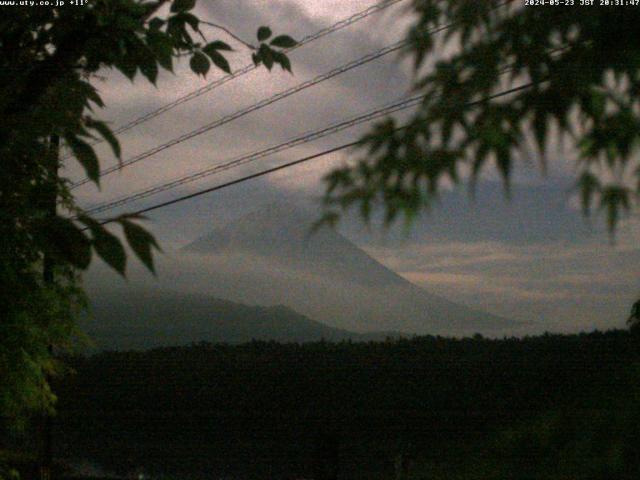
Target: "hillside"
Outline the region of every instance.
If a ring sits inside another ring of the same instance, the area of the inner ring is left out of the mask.
[[[377,339],[384,338],[385,334],[360,335],[349,331],[330,327],[310,319],[282,305],[269,307],[251,306],[198,294],[187,294],[163,290],[143,289],[124,289],[97,297],[93,302],[93,317],[85,322],[85,327],[99,349],[143,349],[171,345],[184,345],[201,342],[243,343],[254,339],[284,342],[309,342],[323,339],[332,341]]]

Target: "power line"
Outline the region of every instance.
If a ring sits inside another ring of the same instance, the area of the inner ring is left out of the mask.
[[[408,44],[409,40],[401,40],[334,69],[279,93],[241,110],[237,111],[218,120],[182,135],[172,140],[144,152],[130,159],[108,168],[100,172],[99,177],[107,175],[125,167],[143,160],[171,147],[202,134],[269,105],[308,88],[384,56],[388,54],[399,50]],[[454,22],[431,29],[425,34],[435,34],[453,27],[457,22]],[[88,177],[70,185],[70,191],[91,181]],[[507,0],[493,8],[498,8],[514,0]]]
[[[349,128],[396,112],[405,110],[419,104],[425,98],[424,94],[398,100],[343,121],[333,123],[319,130],[308,132],[279,144],[251,153],[243,155],[234,159],[150,188],[126,195],[116,200],[102,203],[85,210],[86,214],[94,214],[104,212],[147,197],[199,180],[208,176],[256,161],[260,159],[339,132]],[[514,66],[510,65],[501,70],[500,76],[513,70]],[[552,51],[554,53],[565,48],[559,48]]]
[[[408,44],[408,40],[401,40],[331,70],[274,95],[250,106],[235,112],[164,143],[127,160],[119,163],[101,171],[99,177],[107,175],[120,170],[125,167],[139,162],[178,144],[207,132],[244,116],[327,80],[399,50]],[[446,25],[434,28],[428,34],[435,34],[450,28],[455,24],[451,23]],[[88,177],[72,184],[69,189],[74,189],[91,181]]]
[[[362,139],[351,142],[314,154],[274,167],[221,184],[201,190],[144,208],[131,213],[130,215],[140,215],[209,193],[229,187],[243,182],[263,176],[319,158],[356,146],[363,143]],[[466,106],[472,106],[521,91],[543,82],[544,81],[537,81],[520,85],[466,104]],[[407,128],[406,124],[395,129],[400,130]],[[101,223],[107,223],[106,220]]]
[[[406,40],[402,40],[359,58],[286,90],[280,92],[259,102],[189,132],[122,162],[100,171],[99,178],[107,175],[157,154],[169,148],[233,121],[306,89],[391,53],[399,50],[407,44]],[[89,177],[72,184],[70,188],[74,189],[89,182]],[[438,28],[434,33],[448,27],[448,26]]]
[[[112,132],[116,135],[121,134],[164,113],[173,109],[178,106],[215,89],[258,68],[259,67],[251,63],[241,68],[183,96],[143,115],[117,128]],[[372,15],[404,0],[384,0],[366,9],[356,13],[348,17],[303,38],[294,46],[284,50],[285,53],[289,53],[307,44],[317,40],[325,36],[354,24]],[[90,144],[95,145],[103,142],[104,140],[98,139]],[[70,158],[73,155],[69,154],[62,159]]]
[[[236,167],[250,163],[257,160],[336,133],[352,127],[417,105],[424,99],[423,94],[389,104],[385,106],[337,123],[333,123],[322,129],[306,133],[290,140],[265,149],[238,157],[234,159],[166,183],[125,196],[119,199],[97,205],[86,210],[85,213],[90,214],[100,213],[162,192],[206,177]]]
[[[120,134],[163,113],[172,109],[179,105],[210,91],[234,79],[244,75],[259,67],[251,63],[234,72],[208,84],[181,97],[172,102],[142,116],[120,127],[113,132],[116,134]],[[294,46],[284,51],[288,53],[329,34],[353,24],[377,12],[387,8],[404,0],[388,0],[379,3],[336,23],[313,34],[307,36],[302,39]]]

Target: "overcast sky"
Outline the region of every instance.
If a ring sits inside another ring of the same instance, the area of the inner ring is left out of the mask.
[[[511,201],[507,202],[494,172],[487,171],[475,202],[469,200],[466,190],[445,194],[441,205],[418,220],[410,231],[402,225],[385,232],[376,226],[366,229],[350,214],[341,227],[344,234],[384,264],[417,285],[450,299],[506,317],[534,322],[539,330],[566,331],[623,326],[631,303],[640,293],[640,230],[635,222],[627,221],[621,227],[614,245],[598,225],[589,226],[581,217],[571,193],[573,152],[559,149],[551,157],[546,178],[541,175],[532,154],[525,150],[515,176],[515,187]],[[88,184],[75,191],[81,205],[85,207],[134,192],[286,140],[391,102],[408,93],[411,83],[411,63],[391,54],[176,146],[103,179],[101,191]],[[406,1],[292,52],[293,76],[276,67],[270,75],[262,68],[229,83],[121,135],[125,159],[401,39],[409,20]],[[227,222],[275,199],[310,204],[322,193],[322,175],[354,155],[347,151],[153,213],[152,229],[165,248],[170,251],[209,231],[216,223]],[[276,34],[287,33],[299,39],[374,4],[376,0],[200,0],[197,15],[224,25],[252,43],[259,25],[270,25]],[[223,74],[213,70],[204,81],[181,66],[176,75],[162,74],[156,89],[139,79],[133,84],[119,75],[106,73],[106,82],[95,82],[108,106],[102,116],[117,126],[209,83]],[[181,187],[127,206],[121,212],[142,207],[356,139],[368,126],[359,126],[341,133]],[[238,49],[229,57],[235,70],[250,61],[250,52],[224,34],[211,29],[209,39],[224,39]],[[106,166],[115,161],[106,148],[98,148]],[[70,162],[66,174],[79,179],[80,171]]]

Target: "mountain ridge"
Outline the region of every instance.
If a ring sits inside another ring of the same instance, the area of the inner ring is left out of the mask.
[[[185,254],[225,256],[235,258],[253,255],[274,263],[274,270],[298,272],[307,277],[312,274],[316,277],[331,280],[319,283],[331,290],[330,282],[342,282],[346,288],[360,287],[372,289],[368,299],[363,299],[351,308],[345,309],[371,316],[370,320],[343,324],[333,323],[347,318],[337,319],[323,313],[321,308],[306,308],[291,302],[286,304],[313,318],[333,326],[339,325],[357,331],[365,331],[380,327],[385,330],[397,330],[420,334],[475,333],[489,333],[496,328],[516,326],[514,322],[449,301],[415,285],[383,265],[335,230],[324,227],[310,235],[313,215],[298,206],[276,202],[214,229],[180,250]],[[264,281],[265,288],[274,290],[274,296],[264,295],[265,300],[257,303],[273,303],[278,297],[273,284],[278,278]],[[391,308],[368,308],[366,304],[397,304]],[[315,294],[319,288],[308,288],[308,295]],[[284,284],[279,295],[283,297],[287,288]],[[298,285],[290,285],[294,289],[301,290]],[[391,319],[384,321],[385,312]],[[387,298],[374,298],[381,295]]]
[[[138,349],[206,341],[211,342],[242,343],[253,339],[300,342],[324,340],[381,340],[389,336],[415,335],[467,336],[479,333],[488,336],[513,335],[516,323],[451,302],[413,284],[380,263],[344,236],[332,229],[323,228],[310,235],[313,214],[295,205],[272,204],[235,220],[216,227],[177,252],[157,258],[158,277],[152,279],[137,268],[128,274],[128,284],[109,282],[108,277],[96,271],[89,278],[87,284],[95,315],[85,323],[87,332],[96,339],[99,348]]]
[[[369,334],[361,334],[328,326],[307,317],[283,305],[261,306],[243,304],[200,294],[175,292],[167,290],[155,290],[127,288],[93,301],[93,316],[83,321],[83,327],[94,340],[96,349],[140,350],[164,346],[178,346],[204,341],[212,343],[244,343],[254,340],[286,342],[337,341],[351,340],[356,341],[381,340],[388,337],[397,337],[402,335],[396,332],[377,332]]]

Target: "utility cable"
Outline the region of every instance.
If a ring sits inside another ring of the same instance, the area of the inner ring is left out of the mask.
[[[183,103],[187,102],[204,94],[234,79],[242,76],[254,70],[259,67],[250,63],[232,73],[227,75],[185,95],[126,124],[114,130],[114,134],[120,134],[137,126],[170,110]],[[388,0],[379,3],[325,28],[303,38],[294,46],[284,50],[284,53],[289,53],[305,45],[321,38],[325,36],[355,23],[369,16],[404,0]]]
[[[175,204],[235,185],[288,168],[319,158],[362,144],[363,140],[359,140],[347,143],[290,162],[255,173],[224,183],[188,194],[132,212],[128,215],[139,215]],[[517,86],[466,104],[466,106],[472,106],[521,91],[543,82],[544,81],[531,82]],[[406,124],[396,128],[397,131],[405,129],[411,124]],[[107,219],[101,223],[108,223]]]
[[[169,111],[180,105],[198,97],[219,87],[230,81],[245,75],[259,67],[251,63],[231,73],[211,82],[176,99],[129,122],[114,129],[113,133],[117,135],[121,134],[164,113]],[[385,0],[352,15],[314,33],[304,37],[294,46],[284,50],[283,53],[289,53],[303,46],[356,23],[372,15],[405,0]],[[97,139],[90,144],[94,145],[105,142],[101,139]],[[68,154],[63,159],[71,158],[72,154]]]
[[[423,94],[393,103],[347,120],[332,124],[320,130],[309,132],[287,141],[256,152],[244,155],[234,159],[166,183],[125,196],[119,199],[104,203],[87,209],[84,213],[92,215],[103,212],[177,187],[184,184],[193,182],[214,174],[256,161],[260,159],[334,134],[357,125],[418,105],[424,98]]]
[[[280,92],[259,102],[191,131],[124,161],[100,171],[99,177],[105,176],[146,159],[176,145],[219,127],[297,93],[382,57],[390,53],[398,51],[407,44],[406,39],[392,44],[331,70],[312,79]],[[69,189],[74,189],[91,181],[88,177],[71,185]],[[449,27],[448,26],[440,27],[439,31]]]
[[[319,130],[308,132],[279,144],[254,152],[236,158],[162,184],[151,187],[123,197],[96,205],[84,211],[88,214],[97,214],[139,200],[218,173],[256,161],[260,159],[331,135],[360,124],[419,105],[424,99],[425,95],[418,95],[413,97],[398,100],[343,121],[333,123]],[[513,70],[514,66],[510,65],[502,69],[500,76]]]

